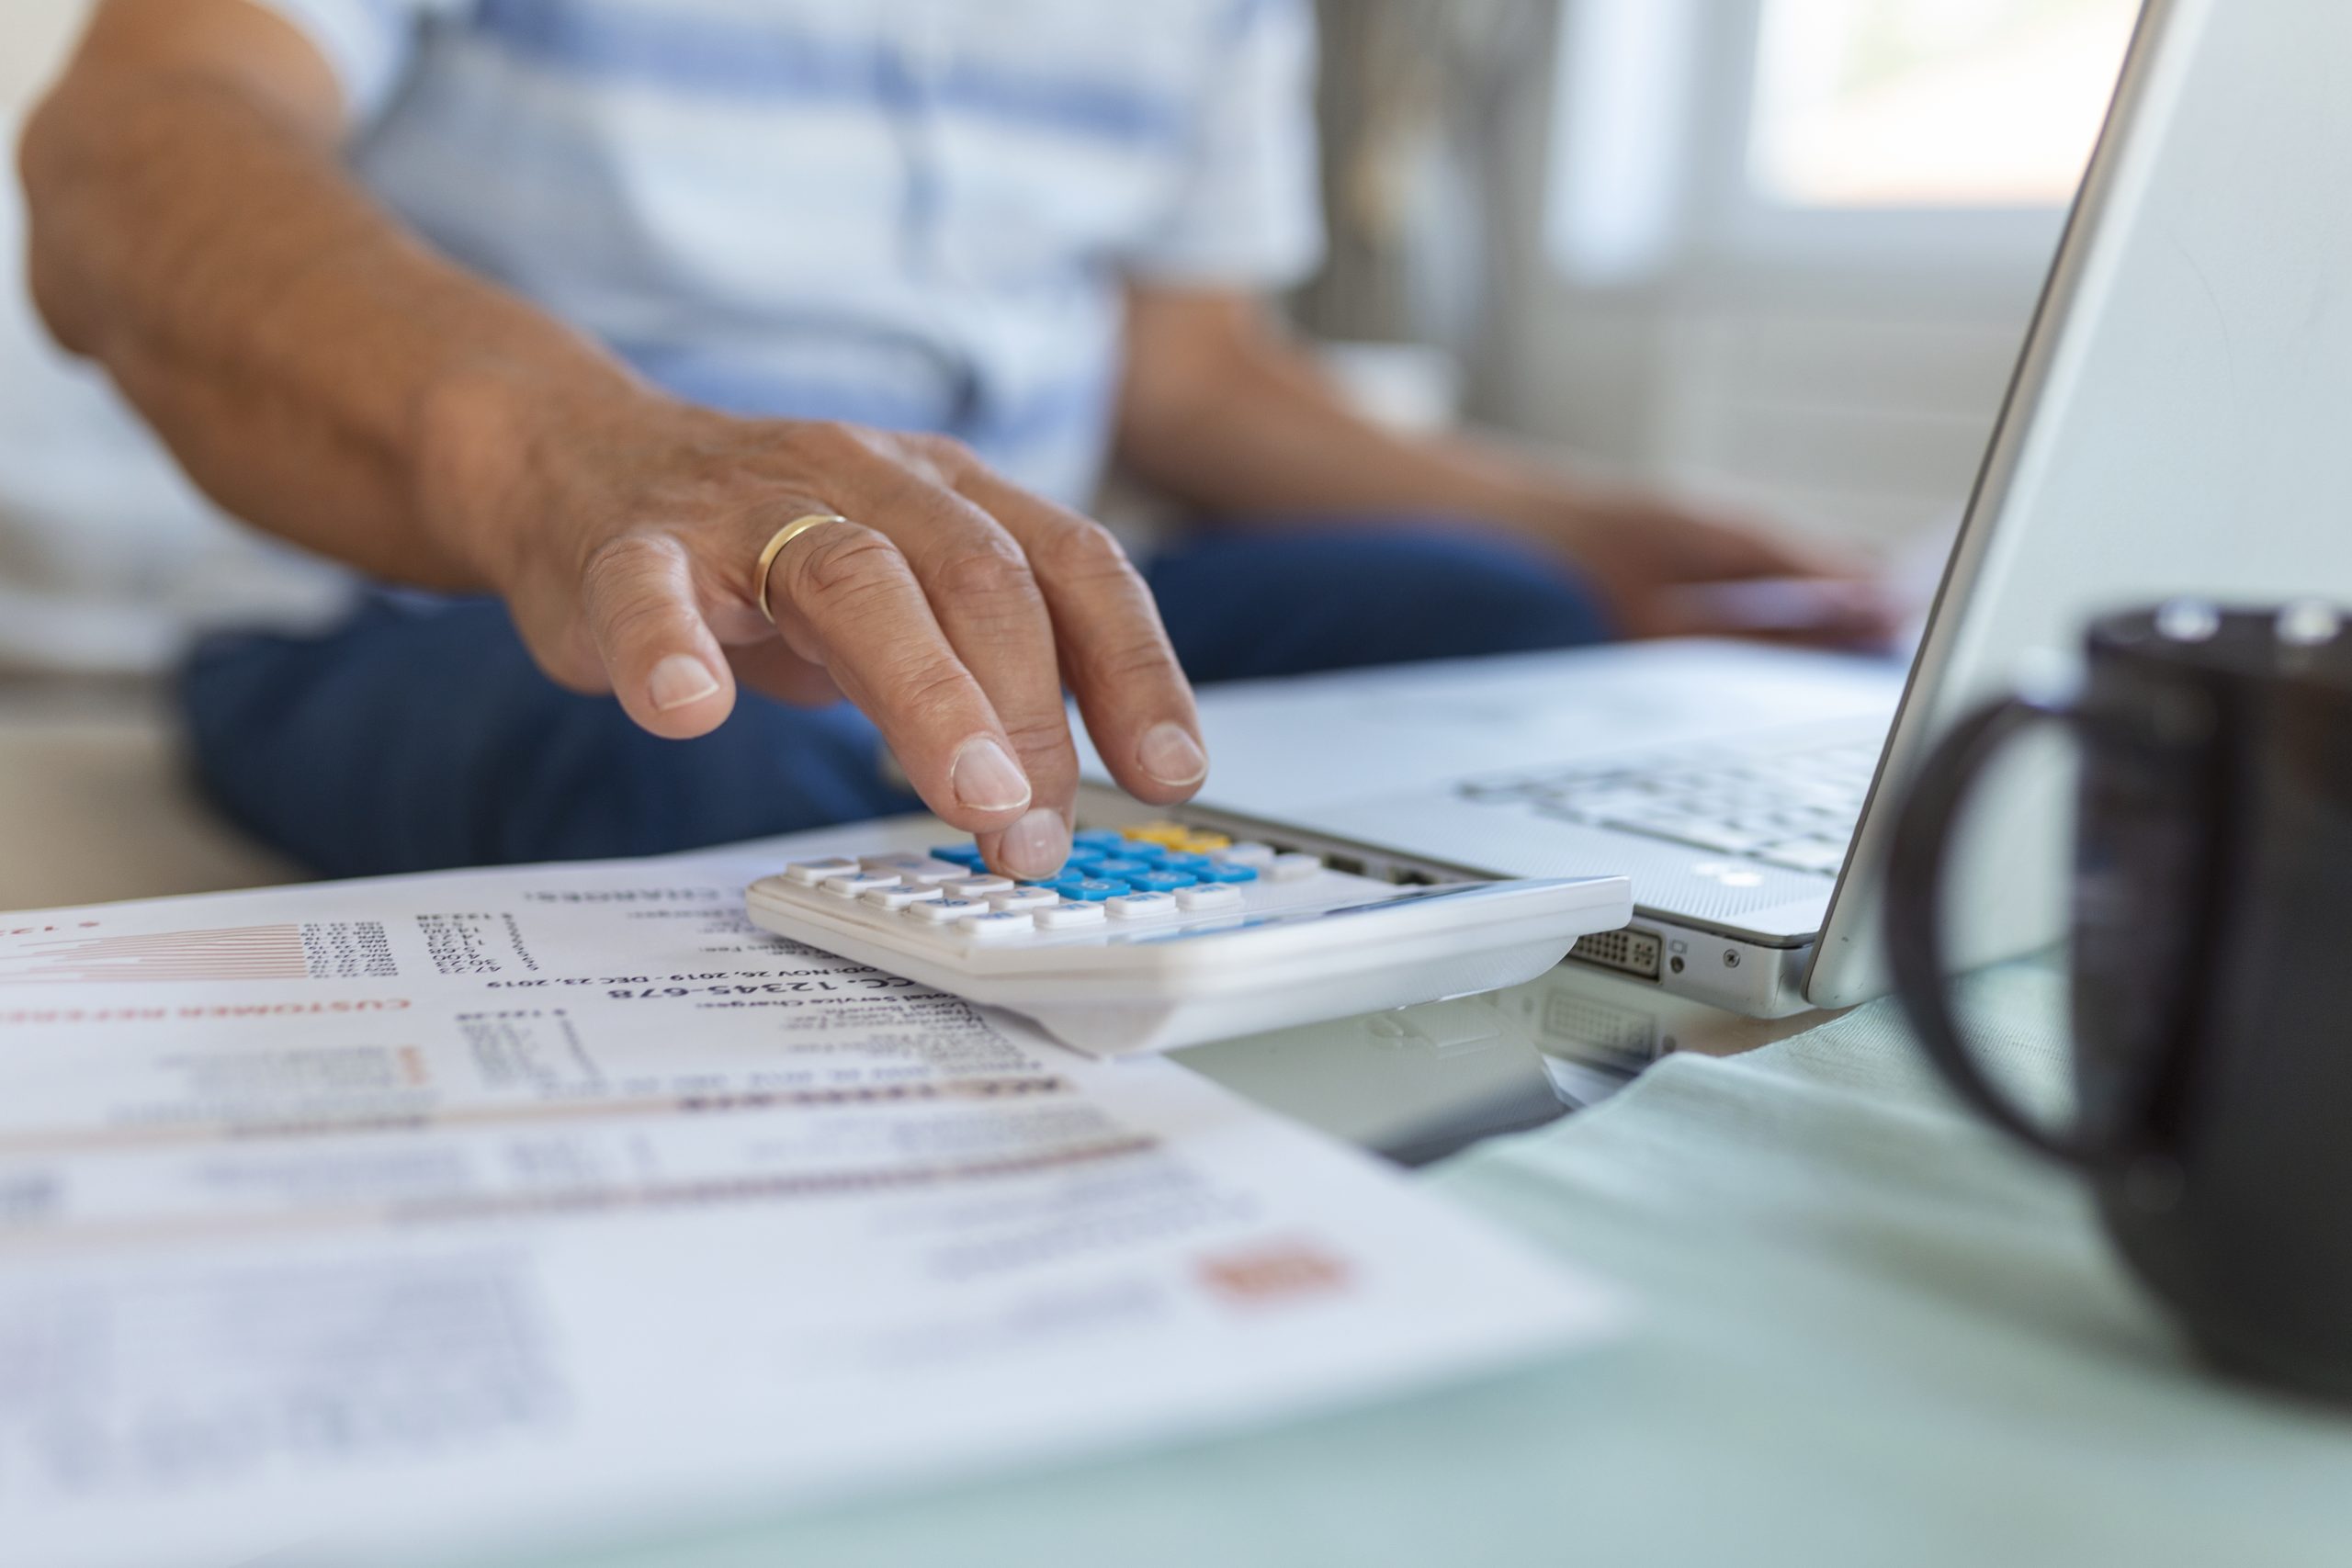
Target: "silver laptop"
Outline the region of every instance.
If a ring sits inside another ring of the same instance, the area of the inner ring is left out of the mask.
[[[2188,594],[2223,601],[2352,600],[2352,6],[2336,0],[2150,0],[1917,653],[1905,665],[1717,643],[1645,644],[1222,686],[1203,694],[1213,775],[1188,817],[1402,878],[1614,872],[1632,874],[1639,911],[1634,926],[1580,945],[1580,959],[1758,1017],[1849,1005],[1883,991],[1874,871],[1902,781],[1945,724],[1988,694],[2067,668],[2084,620],[2104,610]],[[1953,914],[1955,955],[1977,963],[2041,947],[2060,933],[2066,803],[2063,756],[2041,753],[1988,790]]]

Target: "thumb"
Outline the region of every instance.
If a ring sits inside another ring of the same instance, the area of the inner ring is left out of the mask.
[[[643,729],[667,739],[690,739],[713,731],[731,712],[735,686],[729,663],[697,608],[689,562],[683,546],[670,538],[631,534],[600,547],[582,572],[582,595],[586,626],[623,708]]]

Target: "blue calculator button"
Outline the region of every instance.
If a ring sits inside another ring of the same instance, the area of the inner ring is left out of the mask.
[[[1085,869],[1101,864],[1107,857],[1103,852],[1080,846],[1073,850],[1067,858],[1066,868]]]
[[[1159,863],[1165,871],[1190,873],[1197,877],[1203,874],[1215,863],[1207,856],[1185,852],[1169,852]]]
[[[1102,860],[1091,869],[1097,878],[1116,879],[1137,875],[1158,869],[1150,863],[1132,858],[1114,858]]]
[[[1101,902],[1128,894],[1132,888],[1125,880],[1090,878],[1060,886],[1057,888],[1067,898],[1086,902]]]
[[[1258,872],[1250,866],[1218,863],[1199,873],[1201,879],[1206,882],[1219,884],[1239,884],[1257,880]]]
[[[1119,832],[1104,829],[1080,831],[1073,836],[1073,845],[1102,851],[1112,852],[1121,849],[1127,842]]]
[[[975,844],[967,843],[959,845],[934,847],[929,852],[933,859],[977,868],[984,864],[984,855]]]
[[[1163,893],[1194,886],[1200,880],[1190,873],[1172,871],[1160,871],[1145,874],[1133,878],[1133,886],[1139,890]]]
[[[1123,846],[1124,857],[1132,860],[1158,863],[1164,860],[1169,852],[1165,847],[1159,844],[1137,840],[1131,840]]]

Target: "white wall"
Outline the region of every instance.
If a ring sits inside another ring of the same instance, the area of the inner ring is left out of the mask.
[[[1473,410],[1504,426],[1568,446],[1613,470],[1755,507],[1813,532],[1890,549],[1948,520],[1971,486],[2032,308],[2030,284],[1957,298],[1857,291],[1854,296],[1728,289],[1692,279],[1620,295],[1578,290],[1540,272],[1521,278],[1505,304],[1513,330],[1494,339],[1474,378]]]
[[[2049,259],[2035,229],[1971,254],[1829,253],[1780,264],[1698,249],[1636,286],[1581,287],[1566,279],[1544,242],[1550,158],[1556,154],[1551,101],[1555,74],[1533,78],[1499,141],[1508,192],[1484,333],[1469,376],[1469,405],[1475,416],[1583,454],[1599,466],[1670,487],[1747,503],[1801,528],[1891,552],[1949,524],[1965,499],[2001,400]],[[1703,228],[1707,212],[1683,220]]]
[[[0,123],[9,128],[9,143],[13,147],[13,128],[30,97],[59,65],[86,8],[85,0],[6,0],[0,7]]]

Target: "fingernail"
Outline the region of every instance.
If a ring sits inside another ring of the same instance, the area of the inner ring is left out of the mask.
[[[662,659],[652,671],[648,680],[648,694],[657,711],[668,712],[705,699],[718,692],[720,684],[703,662],[689,655],[674,654]]]
[[[1200,744],[1186,728],[1171,720],[1156,725],[1147,731],[1138,746],[1138,761],[1144,772],[1159,783],[1172,786],[1188,785],[1201,782],[1207,771],[1207,760]]]
[[[1004,749],[991,738],[982,736],[967,742],[958,752],[951,767],[951,786],[959,803],[972,809],[994,812],[1014,809],[1028,804],[1032,792],[1024,773]]]
[[[1055,874],[1066,863],[1070,849],[1069,829],[1059,813],[1051,809],[1040,808],[1028,812],[1005,831],[999,847],[1000,868],[1014,875],[1039,879]]]

